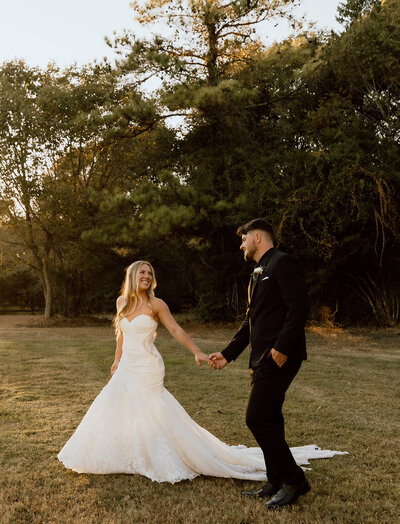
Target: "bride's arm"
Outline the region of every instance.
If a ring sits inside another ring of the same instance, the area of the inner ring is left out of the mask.
[[[116,341],[116,349],[115,354],[114,361],[111,367],[111,374],[113,375],[117,368],[122,355],[122,351],[123,335],[121,331],[117,336]]]
[[[197,364],[201,367],[201,362],[208,362],[208,355],[202,352],[191,338],[178,324],[173,317],[166,303],[160,299],[155,299],[153,305],[153,311],[158,317],[162,323],[174,338],[182,345],[191,351],[194,355]]]
[[[114,361],[111,367],[111,374],[113,375],[117,368],[122,355],[122,351],[123,335],[122,331],[120,331],[116,339],[116,349],[115,354]],[[118,311],[120,303],[123,299],[123,297],[118,297],[117,302],[117,311]]]

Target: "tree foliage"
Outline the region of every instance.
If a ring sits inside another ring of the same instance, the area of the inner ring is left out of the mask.
[[[383,0],[346,0],[345,2],[341,2],[338,7],[337,21],[348,26],[354,22],[360,19],[360,17],[367,15],[371,12],[372,9],[380,9]]]
[[[66,314],[78,313],[92,281],[88,276],[100,270],[94,257],[96,245],[82,242],[81,235],[89,227],[98,210],[91,200],[94,192],[100,192],[115,187],[127,171],[130,143],[150,130],[155,122],[154,113],[145,101],[137,112],[132,101],[141,98],[125,86],[120,87],[108,65],[60,71],[52,66],[43,71],[28,67],[22,62],[5,63],[0,72],[1,103],[0,108],[0,187],[2,227],[1,241],[18,252],[41,281],[46,303],[45,317],[49,317],[54,307]],[[100,250],[103,265],[109,265],[114,258]]]
[[[1,140],[3,241],[28,263],[44,282],[43,259],[50,269],[49,278],[61,306],[73,302],[68,313],[114,303],[124,265],[136,258],[150,258],[157,268],[161,295],[176,309],[193,306],[204,319],[236,319],[244,310],[248,269],[243,263],[235,230],[239,224],[257,216],[265,216],[275,225],[279,247],[295,254],[306,268],[314,319],[395,324],[400,315],[398,258],[399,254],[399,193],[400,11],[399,1],[371,2],[349,0],[341,5],[337,14],[346,27],[342,34],[300,34],[266,48],[254,30],[261,21],[285,16],[297,29],[301,28],[292,13],[293,1],[188,1],[151,0],[133,4],[139,21],[147,27],[164,18],[170,28],[165,35],[140,39],[128,32],[111,42],[119,56],[116,66],[95,66],[79,71],[29,70],[21,63],[4,64],[2,71]],[[157,89],[148,92],[149,79],[158,77]],[[172,116],[179,117],[173,126],[167,126]]]

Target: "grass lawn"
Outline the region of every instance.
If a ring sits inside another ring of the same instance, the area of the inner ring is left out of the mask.
[[[0,523],[74,522],[95,523],[287,523],[400,523],[400,492],[398,478],[400,469],[399,430],[400,329],[374,330],[327,330],[314,328],[308,331],[309,356],[288,392],[285,407],[287,438],[290,445],[316,444],[324,448],[349,451],[349,455],[313,461],[308,475],[312,490],[294,506],[271,514],[261,501],[242,500],[240,490],[261,484],[229,479],[202,477],[176,484],[158,484],[137,475],[80,475],[66,470],[55,456],[77,426],[90,404],[108,380],[114,349],[113,335],[108,327],[66,328],[26,328],[20,325],[23,317],[0,317],[0,464]],[[256,445],[243,420],[250,386],[246,354],[220,372],[197,368],[189,352],[179,345],[161,328],[156,343],[166,363],[166,386],[196,421],[227,443]],[[189,326],[187,330],[206,352],[220,350],[234,332],[234,327]]]

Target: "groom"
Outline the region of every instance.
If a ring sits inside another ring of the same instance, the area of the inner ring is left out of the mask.
[[[221,352],[210,355],[210,365],[215,369],[221,369],[239,356],[246,347],[250,345],[250,366],[252,377],[252,386],[246,416],[246,422],[263,452],[266,466],[268,481],[259,491],[242,492],[243,495],[269,499],[266,506],[270,509],[293,504],[299,496],[308,492],[310,488],[303,471],[296,463],[285,440],[284,423],[282,408],[286,391],[300,368],[302,361],[307,359],[304,327],[307,310],[307,298],[302,271],[296,261],[289,255],[278,250],[273,243],[274,235],[272,227],[265,219],[257,218],[240,227],[237,232],[242,240],[240,248],[244,253],[245,260],[254,260],[257,264],[249,283],[248,294],[248,307],[245,319],[238,331],[226,348]]]

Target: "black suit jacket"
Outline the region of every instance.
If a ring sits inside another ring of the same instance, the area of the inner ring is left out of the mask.
[[[304,327],[308,308],[308,303],[303,273],[297,261],[289,255],[273,247],[266,252],[260,260],[258,266],[262,267],[262,273],[257,276],[254,282],[250,281],[250,299],[245,319],[240,328],[226,348],[221,352],[228,361],[235,360],[250,343],[250,367],[255,369],[269,352],[272,347],[291,358],[307,359]]]

